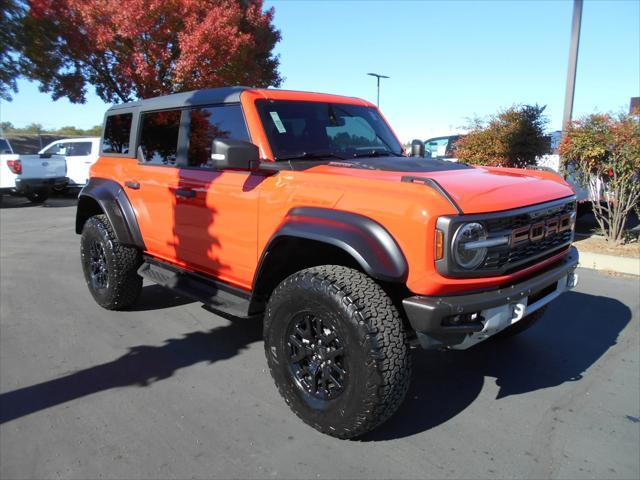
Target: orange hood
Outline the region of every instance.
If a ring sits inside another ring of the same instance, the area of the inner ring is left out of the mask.
[[[503,168],[475,167],[433,160],[403,158],[398,157],[384,159],[378,158],[366,159],[366,162],[358,161],[333,162],[312,167],[308,172],[345,175],[371,180],[402,181],[402,177],[426,177],[435,180],[460,208],[464,214],[482,213],[506,210],[545,202],[573,195],[573,189],[558,175],[553,173],[533,170]],[[437,161],[438,168],[433,168]]]

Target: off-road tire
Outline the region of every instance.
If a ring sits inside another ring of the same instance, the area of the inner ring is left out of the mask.
[[[271,374],[280,393],[296,415],[315,429],[337,438],[351,438],[363,435],[387,420],[400,406],[407,392],[411,376],[411,358],[405,328],[397,310],[385,292],[373,279],[358,271],[341,266],[328,265],[302,270],[285,279],[273,292],[267,305],[264,323],[265,352]],[[344,346],[344,365],[346,371],[343,390],[337,397],[326,400],[319,399],[304,390],[294,376],[291,360],[291,348],[288,334],[295,319],[307,312],[317,316],[334,330]]]
[[[41,189],[33,190],[27,193],[26,197],[30,202],[39,204],[45,202],[49,198],[50,194],[50,189],[46,188]]]
[[[523,332],[533,326],[544,314],[546,312],[547,306],[543,306],[531,314],[526,316],[519,321],[501,331],[494,336],[495,339],[498,340],[508,339]]]
[[[84,225],[81,237],[81,259],[84,275],[89,289],[96,302],[105,309],[114,310],[125,309],[135,303],[141,291],[143,279],[137,274],[137,270],[141,264],[141,253],[137,248],[120,244],[117,240],[111,224],[105,215],[97,215],[89,218]],[[102,248],[103,256],[107,270],[103,277],[106,281],[106,285],[98,285],[92,273],[91,256],[92,248]]]

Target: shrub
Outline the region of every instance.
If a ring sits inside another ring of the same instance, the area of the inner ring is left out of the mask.
[[[640,117],[631,114],[621,113],[616,115],[610,114],[593,114],[573,122],[568,128],[558,151],[565,161],[571,162],[573,167],[580,175],[586,187],[598,197],[602,198],[602,202],[593,202],[593,211],[600,228],[604,231],[608,240],[615,244],[621,244],[624,239],[624,229],[627,216],[632,209],[637,208],[640,200]]]
[[[549,119],[543,114],[546,106],[539,106],[515,105],[486,119],[476,118],[468,125],[469,133],[456,142],[456,155],[461,161],[479,165],[523,168],[536,164],[538,157],[550,152],[549,138],[544,134]]]

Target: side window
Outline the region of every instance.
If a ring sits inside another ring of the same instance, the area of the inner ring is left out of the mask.
[[[249,136],[240,105],[228,105],[219,107],[195,108],[190,110],[190,122],[188,156],[188,165],[194,167],[205,167],[211,165],[211,143],[216,138],[223,138],[250,141]]]
[[[425,144],[425,152],[427,158],[441,158],[445,156],[447,146],[449,141],[447,137],[439,139],[432,140]]]
[[[44,151],[44,154],[51,155],[65,155],[65,148],[67,144],[63,143],[56,143]]]
[[[140,144],[144,157],[144,161],[149,164],[170,165],[176,165],[178,138],[180,123],[181,111],[177,110],[170,111],[150,112],[142,115],[141,123]]]
[[[66,145],[68,146],[66,156],[83,156],[90,155],[91,151],[91,142],[72,142]]]
[[[108,153],[125,154],[129,153],[129,139],[132,120],[132,116],[131,112],[126,114],[112,115],[107,117],[104,134],[102,149],[102,153]]]

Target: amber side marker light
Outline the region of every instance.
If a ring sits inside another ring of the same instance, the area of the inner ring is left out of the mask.
[[[435,260],[441,260],[444,255],[444,234],[442,230],[436,229],[435,234]]]

